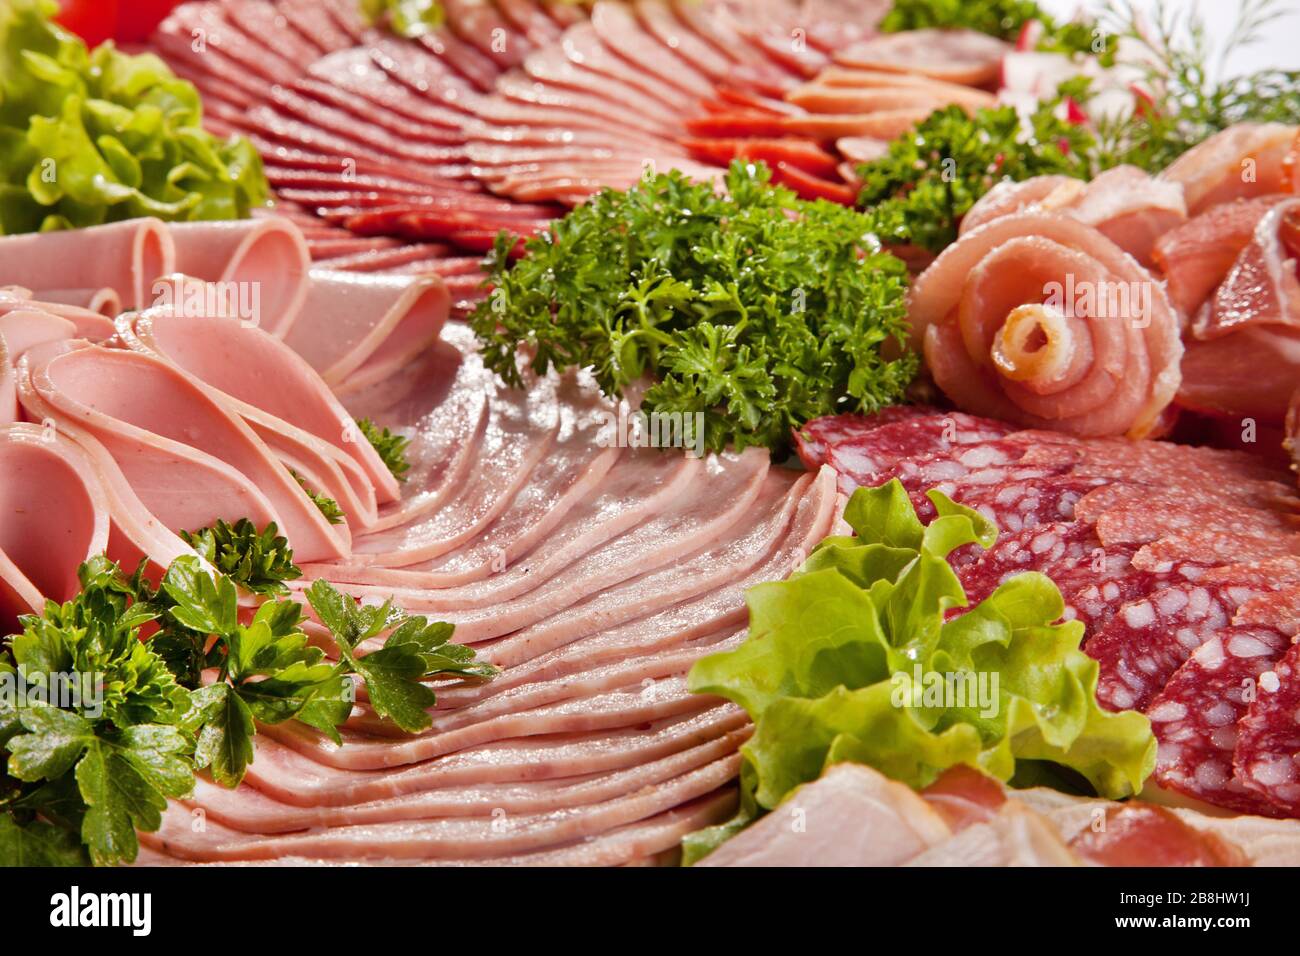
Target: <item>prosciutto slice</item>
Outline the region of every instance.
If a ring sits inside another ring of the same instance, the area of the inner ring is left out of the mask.
[[[1161,178],[1183,185],[1189,214],[1195,215],[1218,204],[1240,198],[1251,198],[1269,194],[1294,191],[1295,184],[1290,182],[1285,163],[1300,128],[1276,123],[1261,124],[1241,123],[1222,131],[1189,150],[1163,171]]]
[[[1180,405],[1233,417],[1249,417],[1271,425],[1281,425],[1300,374],[1300,277],[1297,273],[1296,258],[1300,240],[1300,199],[1289,199],[1271,204],[1258,219],[1246,243],[1216,289],[1193,318],[1178,400]]]
[[[109,538],[109,505],[92,464],[77,445],[53,430],[24,422],[0,426],[0,556],[0,625],[12,634],[18,615],[42,611],[45,600],[67,601],[81,589],[75,572],[80,563],[107,550]]]
[[[960,407],[978,415],[1085,436],[1127,435],[1136,439],[1153,433],[1178,386],[1181,351],[1177,318],[1159,281],[1097,229],[1062,216],[1023,213],[1003,216],[969,232],[947,249],[916,281],[910,293],[909,316],[937,385]]]
[[[142,308],[152,300],[151,286],[157,277],[174,272],[176,268],[176,251],[171,232],[162,221],[151,218],[141,218],[83,229],[0,237],[0,285],[15,284],[31,289],[110,288],[117,290],[125,307],[131,309]]]

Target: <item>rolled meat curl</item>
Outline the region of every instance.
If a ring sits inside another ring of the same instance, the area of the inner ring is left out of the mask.
[[[1181,349],[1178,321],[1161,284],[1148,271],[1096,229],[1061,216],[1029,213],[1002,217],[973,230],[948,249],[917,279],[910,294],[909,317],[936,384],[963,410],[1039,428],[1049,428],[1083,436],[1149,437],[1160,425],[1162,412],[1178,390]]]

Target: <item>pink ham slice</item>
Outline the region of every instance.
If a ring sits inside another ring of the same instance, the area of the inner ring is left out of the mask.
[[[0,426],[0,625],[13,634],[18,614],[41,613],[46,599],[63,603],[81,590],[76,573],[79,564],[109,549],[109,508],[107,498],[89,459],[72,441],[38,425],[17,423]]]
[[[326,383],[340,393],[351,392],[392,375],[433,342],[447,319],[450,303],[445,285],[438,276],[408,277],[362,274],[312,269],[301,313],[284,336],[285,342],[317,370]]]
[[[370,495],[381,504],[397,500],[401,487],[369,442],[357,434],[352,418],[312,368],[290,348],[261,328],[248,326],[222,317],[177,315],[174,311],[148,310],[121,331],[135,335],[130,344],[155,351],[192,376],[249,407],[288,423],[328,445],[328,457],[345,457],[351,461],[348,472],[360,472],[370,489]]]
[[[1195,215],[1218,204],[1240,198],[1250,198],[1274,193],[1289,192],[1285,160],[1300,131],[1296,127],[1275,123],[1262,124],[1240,123],[1216,134],[1185,153],[1164,170],[1160,177],[1183,185],[1189,214]]]
[[[598,0],[591,11],[591,24],[596,34],[610,51],[687,97],[707,97],[713,92],[713,85],[706,76],[667,46],[663,45],[640,24],[629,7],[621,3]]]
[[[338,557],[346,552],[347,538],[340,528],[329,525],[289,472],[251,429],[203,388],[165,362],[143,354],[74,343],[54,343],[29,351],[31,394],[36,400],[28,412],[54,418],[60,428],[74,427],[83,446],[94,441],[116,462],[131,489],[162,526],[174,532],[208,527],[219,517],[231,522],[247,517],[260,527],[274,521],[304,559]]]
[[[178,223],[168,226],[177,253],[173,271],[212,282],[246,283],[257,288],[262,312],[260,323],[269,331],[283,337],[298,316],[307,295],[307,276],[311,258],[301,232],[291,221],[280,218],[260,218],[230,222]]]
[[[109,287],[94,289],[44,289],[39,292],[38,297],[42,302],[67,305],[98,313],[110,318],[115,317],[123,311],[122,299],[119,290]]]
[[[1160,416],[1177,391],[1182,350],[1177,319],[1160,283],[1098,230],[1064,217],[1028,213],[1001,217],[972,231],[948,248],[915,282],[909,296],[909,316],[937,384],[962,408],[983,416],[1089,436],[1120,435],[1145,437],[1160,425]],[[1079,293],[1092,290],[1091,303]],[[1118,314],[1110,317],[1111,302]]]
[[[111,288],[117,290],[126,308],[137,309],[146,306],[153,298],[151,288],[155,279],[175,271],[175,246],[169,228],[158,219],[142,218],[83,229],[0,237],[0,285],[17,284],[29,288]]]
[[[884,34],[862,41],[834,54],[835,63],[856,68],[919,74],[936,79],[973,86],[986,86],[997,79],[1002,57],[1012,49],[1008,44],[987,35],[968,30],[947,30],[924,29],[893,34]]]

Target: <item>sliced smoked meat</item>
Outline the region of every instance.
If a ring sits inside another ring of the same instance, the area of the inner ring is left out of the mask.
[[[1293,817],[1300,814],[1300,725],[1300,645],[1293,644],[1271,670],[1260,677],[1256,696],[1239,725],[1233,763],[1235,772],[1247,788],[1263,797],[1282,813]]]

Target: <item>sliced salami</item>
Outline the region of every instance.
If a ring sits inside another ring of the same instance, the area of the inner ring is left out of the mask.
[[[1145,570],[1161,571],[1180,561],[1188,561],[1210,566],[1241,563],[1300,555],[1300,534],[1279,534],[1194,527],[1177,530],[1143,546],[1136,554],[1134,560],[1135,565]]]
[[[1284,633],[1293,637],[1300,633],[1300,585],[1289,584],[1274,592],[1254,597],[1245,602],[1237,613],[1234,619],[1237,623],[1248,624],[1261,624],[1276,627]]]
[[[1145,500],[1137,499],[1111,508],[1100,515],[1096,523],[1099,538],[1107,545],[1124,544],[1140,545],[1156,541],[1172,533],[1188,531],[1226,531],[1234,534],[1269,535],[1284,535],[1300,530],[1300,515],[1210,500],[1184,500],[1161,494],[1153,494]]]
[[[959,503],[979,511],[987,517],[1005,534],[1014,534],[1052,523],[1074,521],[1076,503],[1106,479],[1059,475],[1052,468],[984,468],[957,480],[942,482],[934,488]]]
[[[1199,476],[1193,479],[1169,477],[1157,483],[1134,480],[1131,475],[1103,486],[1088,495],[1078,506],[1078,517],[1094,522],[1108,511],[1131,506],[1146,507],[1151,514],[1166,504],[1181,508],[1196,508],[1202,506],[1245,506],[1283,511],[1300,510],[1300,500],[1286,486],[1274,481],[1243,480],[1229,483],[1212,483]]]
[[[1227,584],[1208,585],[1191,581],[1166,586],[1126,605],[1084,645],[1084,651],[1098,661],[1100,674],[1097,695],[1099,703],[1110,710],[1146,709],[1165,684],[1198,647],[1229,627],[1242,595],[1240,588]]]
[[[1236,774],[1248,789],[1261,795],[1286,815],[1300,816],[1300,645],[1292,645],[1270,671],[1260,676],[1258,694],[1239,724],[1233,763]]]
[[[880,426],[854,438],[828,445],[827,460],[839,474],[841,490],[847,493],[858,487],[873,487],[885,481],[899,462],[947,452],[955,446],[980,445],[1006,435],[1012,431],[1011,425],[951,411],[943,415],[915,418]]]
[[[810,421],[795,431],[794,438],[799,457],[810,470],[815,470],[827,462],[827,453],[831,446],[856,439],[885,425],[944,414],[939,410],[929,406],[915,405],[899,405],[887,407],[871,415],[849,414],[825,416]]]
[[[1068,578],[1072,581],[1082,572],[1088,581],[1105,572],[1099,561],[1104,562],[1105,556],[1096,554],[1100,546],[1088,525],[1077,522],[1056,522],[1009,535],[1002,535],[991,549],[973,562],[956,569],[972,605],[982,600],[1013,575],[1028,571],[1037,571],[1051,577],[1061,586],[1061,578]],[[1062,593],[1068,593],[1067,587],[1061,587]]]
[[[1204,642],[1178,669],[1146,710],[1159,745],[1155,779],[1162,786],[1223,808],[1257,815],[1276,816],[1281,814],[1264,797],[1246,787],[1233,771],[1233,755],[1238,736],[1237,724],[1259,693],[1259,676],[1269,670],[1288,648],[1289,640],[1274,628],[1228,627]]]

